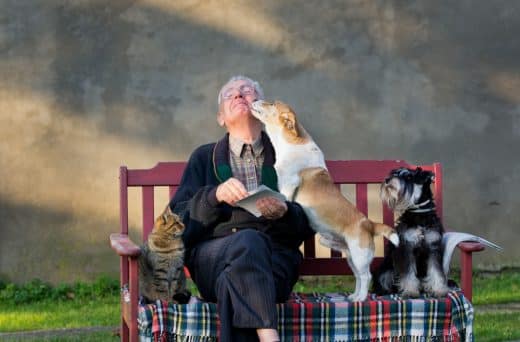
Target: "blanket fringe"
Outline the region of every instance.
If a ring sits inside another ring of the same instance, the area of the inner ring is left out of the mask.
[[[153,337],[153,342],[217,342],[217,338],[213,337],[201,336],[185,336],[176,334],[166,333],[164,332],[160,334],[155,333]],[[141,339],[142,342],[148,342],[148,339]]]
[[[435,337],[413,336],[407,336],[391,337],[367,339],[352,339],[344,340],[342,339],[334,340],[334,342],[354,342],[352,341],[361,342],[456,342],[463,341],[460,336],[455,336],[439,336]],[[218,341],[216,337],[199,336],[189,336],[167,333],[163,333],[159,334],[157,333],[151,338],[141,338],[141,342],[152,342],[150,341],[159,342],[216,342]],[[299,340],[297,339],[291,339],[291,342]],[[461,336],[466,335],[462,331]],[[324,342],[333,342],[331,341],[321,341]]]

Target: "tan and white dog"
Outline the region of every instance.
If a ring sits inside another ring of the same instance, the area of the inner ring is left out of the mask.
[[[352,300],[361,301],[366,299],[371,278],[370,265],[374,255],[374,235],[383,235],[395,245],[399,244],[398,236],[393,228],[370,220],[343,196],[338,188],[334,183],[326,167],[324,155],[312,138],[297,121],[295,113],[289,106],[281,102],[270,103],[260,100],[252,103],[252,114],[263,123],[275,150],[276,158],[275,167],[278,177],[278,185],[281,193],[300,204],[306,213],[312,228],[321,235],[320,242],[324,246],[345,252],[349,264],[356,279],[356,289],[348,298]]]

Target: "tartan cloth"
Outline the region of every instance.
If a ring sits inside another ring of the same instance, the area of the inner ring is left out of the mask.
[[[346,293],[323,294],[315,293],[309,294],[293,293],[286,303],[278,304],[279,332],[282,341],[449,341],[473,341],[473,306],[460,291],[453,290],[444,298],[439,299],[424,297],[417,299],[403,299],[396,295],[378,297],[372,294],[365,302],[349,302]],[[138,316],[139,335],[142,341],[218,341],[218,320],[215,304],[204,302],[183,305],[173,304],[158,301],[154,304],[140,305]]]

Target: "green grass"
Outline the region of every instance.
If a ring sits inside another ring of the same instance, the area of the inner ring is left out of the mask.
[[[86,327],[115,327],[119,325],[119,291],[116,280],[104,278],[90,284],[61,285],[53,288],[38,281],[34,281],[24,286],[15,286],[11,284],[0,283],[0,332],[7,332]],[[477,341],[508,341],[520,339],[520,312],[503,313],[479,311],[479,306],[489,304],[520,303],[520,272],[516,270],[505,270],[494,274],[481,272],[474,275],[473,303],[476,304],[474,331]],[[354,289],[353,277],[330,277],[304,277],[295,285],[294,292],[349,292]],[[23,340],[36,341],[115,341],[119,339],[110,331],[81,333],[65,337],[40,338],[35,339],[24,337]],[[190,287],[194,294],[198,294],[192,283]],[[16,341],[14,338],[7,341]]]
[[[485,341],[489,342],[494,341],[511,341],[520,339],[520,313],[480,313],[476,310],[474,325],[474,333],[476,341]]]
[[[82,341],[91,342],[103,342],[120,341],[120,337],[110,331],[101,331],[103,332],[79,333],[70,334],[66,336],[52,337],[51,336],[45,337],[40,336],[36,337],[30,337],[26,336],[20,337],[2,338],[2,341],[13,342],[24,341],[29,341],[34,342],[38,341],[53,342],[84,342]]]
[[[119,324],[119,297],[112,297],[89,301],[84,300],[62,301],[55,302],[50,300],[15,305],[11,304],[0,303],[0,332],[8,332],[34,330],[66,328],[74,328],[96,326],[115,326]]]
[[[473,276],[473,304],[477,305],[484,304],[498,304],[516,302],[520,302],[520,271],[508,270],[496,274],[478,273]]]
[[[355,288],[355,282],[353,276],[302,276],[295,285],[293,289],[294,292],[301,292],[305,293],[312,292],[352,292]]]

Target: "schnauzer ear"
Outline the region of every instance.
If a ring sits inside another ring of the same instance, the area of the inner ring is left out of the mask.
[[[435,174],[433,172],[429,171],[427,171],[428,176],[428,180],[431,182],[435,180]]]
[[[415,177],[418,182],[423,184],[430,183],[434,180],[434,173],[430,171],[425,171],[418,167],[415,171]]]
[[[404,167],[400,167],[402,168],[398,168],[391,171],[392,176],[397,177],[401,177],[405,178],[410,176],[411,170],[408,169]]]

